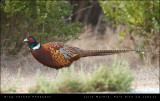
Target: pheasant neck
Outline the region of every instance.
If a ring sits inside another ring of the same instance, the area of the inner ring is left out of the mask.
[[[40,45],[41,46],[39,42],[34,48],[33,46],[33,50],[40,49]]]

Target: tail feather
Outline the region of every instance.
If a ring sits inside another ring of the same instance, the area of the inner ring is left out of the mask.
[[[132,51],[139,52],[145,52],[141,50],[125,49],[127,50],[82,50],[82,54],[81,55],[82,57],[93,56],[98,56],[109,55],[121,53],[124,53]]]

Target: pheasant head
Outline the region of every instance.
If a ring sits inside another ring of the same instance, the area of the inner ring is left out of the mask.
[[[27,42],[31,50],[33,50],[40,49],[40,45],[41,47],[40,43],[38,43],[34,37],[30,35],[25,39],[24,38],[24,42]]]

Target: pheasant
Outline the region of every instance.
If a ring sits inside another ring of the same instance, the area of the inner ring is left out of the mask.
[[[36,40],[33,36],[29,35],[25,40],[24,38],[24,42],[27,42],[29,46],[31,52],[34,58],[42,64],[49,67],[53,68],[58,69],[65,67],[67,67],[71,65],[73,61],[75,61],[83,57],[94,56],[113,55],[111,54],[123,53],[131,51],[142,52],[139,50],[135,50],[131,49],[125,50],[85,50],[75,47],[68,45],[63,44],[65,43],[59,42],[50,42],[42,45],[36,41]]]

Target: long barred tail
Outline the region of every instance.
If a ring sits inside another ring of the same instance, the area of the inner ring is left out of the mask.
[[[139,52],[146,52],[142,50],[140,50],[127,49],[125,50],[82,50],[81,56],[83,57],[92,56],[98,56],[109,55],[121,53],[124,53],[132,51]]]

